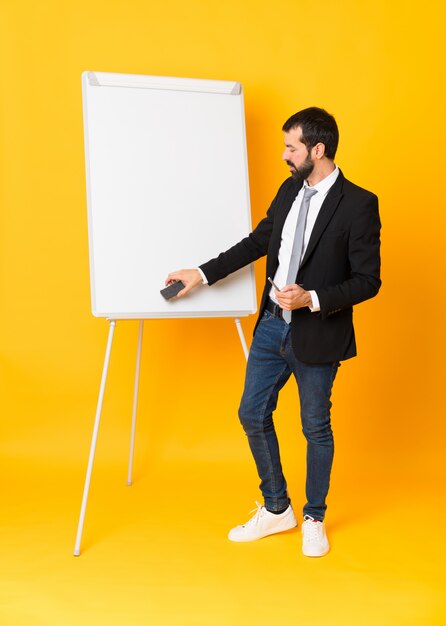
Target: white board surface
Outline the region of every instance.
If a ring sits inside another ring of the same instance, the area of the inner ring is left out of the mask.
[[[183,298],[168,302],[159,294],[170,271],[196,267],[236,243],[251,231],[243,94],[239,83],[92,72],[82,74],[83,95],[92,312],[96,316],[114,319],[188,317],[242,316],[256,312],[255,278],[252,266],[244,268],[212,286],[200,286]]]

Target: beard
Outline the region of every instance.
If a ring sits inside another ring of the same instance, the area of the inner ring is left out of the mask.
[[[291,175],[295,181],[300,182],[306,180],[312,172],[314,168],[314,162],[311,157],[310,152],[308,152],[307,156],[302,164],[297,168],[290,160],[285,162],[292,168]]]

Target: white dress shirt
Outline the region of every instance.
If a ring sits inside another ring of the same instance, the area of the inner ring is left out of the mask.
[[[297,221],[305,190],[309,186],[306,180],[303,184],[287,216],[282,232],[282,237],[278,257],[279,264],[274,277],[274,282],[280,289],[284,287],[287,279],[294,239]],[[301,261],[305,253],[316,220],[323,202],[329,190],[336,180],[339,174],[339,169],[335,165],[335,169],[326,177],[312,187],[317,193],[310,197],[310,201],[305,229],[302,256]],[[312,305],[309,310],[316,312],[320,310],[319,302],[316,291],[310,290]],[[277,300],[274,294],[275,289],[272,286],[269,296],[277,305]]]

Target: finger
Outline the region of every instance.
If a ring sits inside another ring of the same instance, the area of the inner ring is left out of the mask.
[[[297,292],[300,288],[295,284],[289,284],[291,285],[286,285],[286,286],[282,288],[281,293]]]
[[[183,280],[184,283],[183,272],[181,271],[174,271],[176,272],[169,273],[166,279],[166,285],[175,282],[179,280]]]
[[[187,282],[183,279],[183,283],[185,284],[184,290],[183,288],[176,296],[177,298],[185,295],[190,292],[193,288],[193,285],[189,283],[185,283]]]
[[[293,285],[286,285],[282,288],[281,293],[283,294],[288,292],[292,289]]]
[[[288,297],[284,297],[280,299],[279,304],[282,308],[286,310],[291,310],[294,306],[294,302],[295,304],[294,298]]]

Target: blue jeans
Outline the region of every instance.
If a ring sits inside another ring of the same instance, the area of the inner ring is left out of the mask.
[[[278,442],[274,426],[272,414],[276,407],[279,392],[293,372],[296,379],[299,393],[302,427],[307,443],[306,503],[303,510],[304,515],[309,515],[322,522],[327,507],[325,502],[328,491],[334,451],[334,443],[330,420],[332,386],[339,366],[338,362],[318,365],[306,364],[297,359],[292,349],[290,325],[266,310],[255,332],[248,360],[244,390],[239,411],[240,420],[247,436],[261,482],[260,487],[267,510],[278,511],[286,508],[290,502],[287,492],[287,486],[281,465]]]

